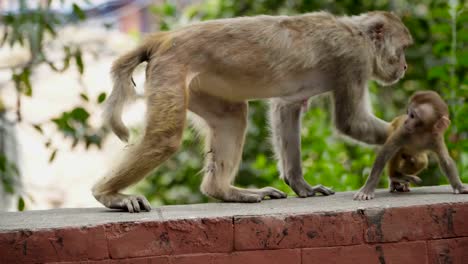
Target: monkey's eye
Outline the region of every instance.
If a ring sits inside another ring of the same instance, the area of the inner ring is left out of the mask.
[[[414,118],[414,114],[412,113],[410,113],[409,116],[412,120]]]

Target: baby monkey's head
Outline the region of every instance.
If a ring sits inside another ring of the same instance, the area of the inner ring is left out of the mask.
[[[448,107],[444,100],[434,91],[421,91],[415,93],[410,99],[407,113],[407,117],[404,123],[404,128],[410,133],[426,133],[443,134],[450,124]]]

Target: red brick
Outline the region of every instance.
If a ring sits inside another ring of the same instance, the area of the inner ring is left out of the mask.
[[[300,249],[282,249],[280,250],[247,251],[241,252],[236,252],[229,254],[196,254],[190,255],[170,256],[170,264],[217,264],[221,263],[226,264],[240,264],[238,263],[247,264],[301,264],[301,254]]]
[[[147,257],[139,258],[117,259],[110,259],[98,261],[89,261],[69,262],[48,262],[48,264],[75,264],[79,263],[94,264],[172,264],[170,261],[168,256],[160,256],[156,257]]]
[[[468,216],[468,204],[466,203],[459,203],[461,204],[456,204],[451,207],[453,210],[453,229],[456,236],[468,236],[468,226],[467,222]]]
[[[400,264],[406,264],[423,263],[427,263],[427,249],[425,241],[418,241],[414,242],[403,242],[383,244],[381,246],[382,250],[381,251],[384,257],[386,264],[393,264],[391,263]]]
[[[378,263],[379,259],[379,253],[375,248],[375,246],[367,245],[358,245],[356,246],[326,247],[322,248],[311,248],[302,250],[302,263],[320,263],[339,264],[374,263]]]
[[[429,263],[439,264],[439,263],[462,264],[468,263],[468,238],[466,237],[464,238],[459,238],[436,240],[428,241],[429,257]]]
[[[226,264],[231,263],[231,258],[230,254],[222,253],[221,254],[217,253],[210,253],[206,254],[191,254],[187,255],[171,256],[169,258],[169,263],[172,264],[217,264],[221,263]]]
[[[350,212],[332,214],[319,214],[286,216],[239,217],[235,219],[234,226],[235,250],[269,249],[292,248],[326,246],[359,244],[363,242],[362,235],[364,231],[364,226],[363,219],[357,214]]]
[[[67,228],[59,230],[49,230],[30,232],[32,231],[24,231],[0,235],[0,254],[4,262],[19,262],[24,263],[60,261],[98,260],[108,258],[107,243],[104,233],[103,227],[94,227],[92,228]]]
[[[154,222],[119,224],[109,225],[107,229],[107,233],[109,244],[109,250],[111,257],[116,259],[121,258],[152,256],[162,255],[211,252],[228,252],[232,251],[233,245],[233,228],[231,218],[218,218],[214,219],[199,219],[183,220],[163,222]]]
[[[171,254],[172,252],[168,235],[163,223],[159,222],[147,222],[143,223],[111,224],[106,226],[106,233],[108,241],[110,257],[115,259],[122,258],[150,256]]]
[[[384,209],[374,209],[366,210],[364,213],[367,218],[368,226],[365,235],[366,242],[394,242],[402,240],[422,240],[438,238],[451,237],[455,236],[453,228],[453,209],[444,204],[431,206],[418,206]]]
[[[300,249],[283,249],[281,250],[274,250],[254,251],[234,252],[231,256],[231,262],[229,263],[236,264],[240,263],[247,264],[301,264],[301,253]]]
[[[367,263],[405,264],[406,263],[427,263],[426,250],[426,244],[422,240],[417,242],[407,242],[376,245],[360,245],[336,247],[312,248],[302,250],[302,263],[329,263],[344,264]]]
[[[215,218],[213,219],[183,220],[166,222],[166,226],[173,251],[176,254],[203,253],[208,252],[212,253],[231,252],[233,249],[234,238],[232,218]]]
[[[112,261],[108,264],[172,264],[168,256],[161,256],[157,257],[153,257],[137,258],[132,258],[120,260],[110,260]],[[97,264],[102,264],[100,263],[94,263]]]

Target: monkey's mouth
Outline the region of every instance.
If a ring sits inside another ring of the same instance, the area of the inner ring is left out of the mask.
[[[397,74],[397,80],[399,80],[403,78],[404,78],[406,71],[403,70],[398,73],[400,74]]]
[[[383,74],[375,76],[375,78],[374,79],[380,84],[384,86],[389,86],[394,84],[404,77],[405,73],[404,71],[400,71],[396,70],[391,73]]]

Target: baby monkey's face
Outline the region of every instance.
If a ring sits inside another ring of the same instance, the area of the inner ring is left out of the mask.
[[[420,104],[418,105],[412,104],[408,108],[407,117],[404,123],[404,127],[409,133],[422,132],[432,132],[432,129],[435,123],[436,119],[435,113],[433,107],[429,104]]]

